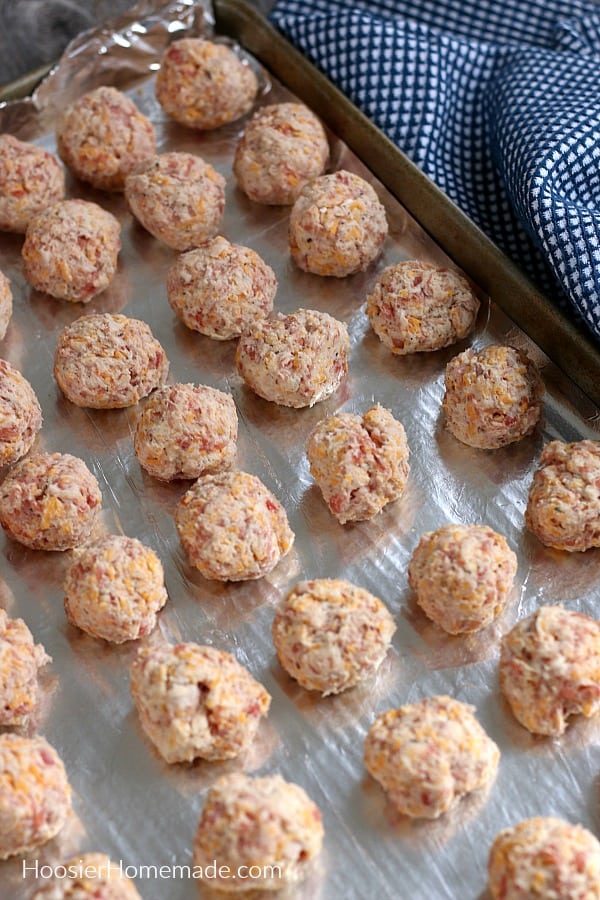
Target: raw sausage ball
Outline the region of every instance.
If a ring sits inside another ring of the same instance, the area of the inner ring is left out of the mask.
[[[82,460],[69,454],[39,452],[29,456],[15,465],[10,471],[0,486],[0,523],[9,537],[33,549],[60,551],[71,549],[85,542],[90,535],[101,506],[102,497],[97,481]]]
[[[154,552],[135,538],[111,535],[75,553],[66,575],[64,586],[64,607],[69,622],[92,636],[116,643],[137,639],[153,630],[157,621],[157,614],[167,601],[162,564]]]
[[[600,546],[600,441],[583,440],[570,443],[552,441],[544,447],[529,491],[525,519],[526,526],[547,546],[569,551],[581,551]]]
[[[365,765],[370,774],[380,783],[399,812],[412,817],[437,818],[457,803],[462,796],[486,786],[495,776],[500,755],[498,747],[488,736],[473,714],[475,708],[446,696],[429,696],[418,702],[385,712],[376,718],[367,735],[365,743]]]
[[[126,178],[125,195],[131,211],[147,231],[173,249],[183,251],[203,245],[218,232],[223,217],[225,204],[225,180],[214,168],[199,157],[185,152],[169,152],[153,156]]]
[[[494,900],[526,900],[531,897],[546,900],[590,900],[600,896],[600,843],[587,829],[553,817],[534,817],[519,822],[516,826],[502,830],[497,836],[491,848],[488,863],[489,889]]]
[[[63,764],[55,749],[43,737],[25,738],[12,733],[0,734],[0,859],[31,851],[53,838],[63,827],[71,810],[71,790]]]
[[[224,581],[237,581],[259,578],[271,571],[292,546],[294,538],[283,506],[257,477],[244,472],[235,471],[202,476],[178,503],[175,513],[175,522],[181,542],[191,564],[197,568],[204,577]]]
[[[309,406],[327,398],[336,391],[347,372],[350,343],[346,325],[326,313],[313,310],[300,309],[286,316],[279,312],[274,318],[259,320],[240,337],[235,358],[237,370],[249,387],[261,397],[284,406],[299,408]]]
[[[482,449],[496,449],[517,441],[532,432],[540,417],[543,403],[544,386],[537,367],[525,354],[511,347],[491,344],[478,351],[468,349],[451,360],[446,367],[443,406],[448,428],[457,439],[470,446]]]
[[[9,279],[0,270],[0,341],[5,337],[13,309],[13,298]]]
[[[373,675],[384,659],[396,628],[393,618],[383,603],[369,592],[347,581],[336,579],[318,579],[298,583],[278,608],[272,626],[273,640],[280,663],[287,673],[306,689],[320,691],[325,696],[338,693],[353,687]]]
[[[325,130],[319,119],[304,104],[287,102],[262,107],[251,118],[236,149],[233,168],[239,188],[254,202],[271,205],[292,205],[306,183],[324,172],[329,158],[329,144]]]
[[[331,512],[341,524],[373,518],[390,502],[401,497],[405,489],[409,473],[409,450],[404,427],[389,411],[377,404],[361,416],[348,413],[333,415],[319,422],[308,438],[306,449],[311,471]]]
[[[580,714],[588,718],[596,715],[600,709],[600,623],[591,617],[556,606],[542,606],[533,614],[521,620],[503,637],[500,664],[500,687],[518,721],[532,733],[555,736],[563,734],[567,727],[569,717]]]
[[[60,202],[44,209],[30,220],[22,250],[23,273],[28,282],[36,289],[47,293],[56,298],[72,302],[86,303],[108,287],[116,272],[118,254],[121,247],[119,222],[113,215],[93,202],[75,199]]]
[[[146,159],[154,155],[156,148],[156,140],[153,125],[138,109],[132,100],[114,87],[102,86],[80,97],[67,108],[57,133],[57,150],[62,160],[77,177],[99,189],[110,191],[123,191],[125,182],[125,177]]]
[[[458,634],[476,631],[491,623],[504,607],[512,588],[517,569],[517,558],[504,537],[485,525],[446,525],[436,531],[423,534],[413,554],[408,568],[409,584],[416,594],[417,601],[428,617],[450,634]]]
[[[24,621],[20,618],[10,619],[4,610],[0,608],[0,726],[17,726],[26,722],[37,705],[40,693],[38,678],[38,670],[52,661],[41,644],[35,644],[32,634]]]
[[[480,304],[466,278],[456,270],[438,267],[424,262],[411,260],[401,262],[384,270],[367,299],[366,312],[373,329],[382,342],[398,355],[435,350],[446,347],[462,339],[473,329]]]
[[[165,382],[169,366],[166,353],[145,322],[118,314],[104,313],[81,317],[63,329],[59,335],[54,361],[54,375],[61,390],[69,400],[79,406],[95,408],[124,408],[135,404]]]
[[[316,275],[342,277],[366,270],[380,253],[389,230],[385,210],[372,186],[359,176],[342,169],[332,174],[317,177],[304,186],[292,207],[289,226],[290,254],[299,267]]]
[[[271,313],[278,282],[273,271],[254,250],[244,246],[233,244],[219,235],[203,247],[181,255],[167,274],[167,296],[172,309],[187,327],[218,340],[226,340],[238,337],[257,320],[263,318]]]
[[[35,893],[30,900],[141,900],[140,896],[131,880],[123,875],[119,864],[112,862],[108,856],[98,853],[85,853],[64,863],[64,869],[71,874],[67,877],[62,876],[62,867],[57,867],[60,873]]]
[[[168,47],[163,55],[155,86],[157,100],[167,114],[181,124],[200,130],[210,130],[238,119],[252,108],[258,89],[258,81],[253,71],[227,46],[199,38],[185,38],[175,42]]]
[[[0,467],[14,463],[27,454],[33,444],[42,424],[42,415],[41,408],[34,391],[29,382],[7,361],[0,359]]]
[[[231,872],[263,872],[263,876],[251,877],[252,889],[277,889],[300,882],[306,875],[310,862],[321,852],[323,836],[322,818],[319,810],[302,788],[278,776],[252,777],[239,772],[219,777],[208,792],[194,840],[193,863],[204,871],[211,861],[216,859]],[[248,891],[249,879],[233,879],[229,876],[210,880],[211,887],[227,891]]]
[[[176,384],[161,387],[148,399],[138,419],[134,439],[134,448],[137,459],[147,472],[160,480],[195,479],[203,475],[229,468],[235,458],[238,427],[237,411],[232,397],[214,388],[189,384]]]
[[[131,668],[131,691],[144,731],[168,763],[189,762],[195,759],[222,760],[236,757],[247,747],[257,731],[261,717],[267,714],[271,699],[268,693],[232,655],[212,647],[188,642],[174,646],[148,647],[140,650]]]
[[[1,134],[0,139],[0,231],[24,233],[31,219],[45,208],[63,199],[65,194],[65,181],[63,169],[56,157],[36,145],[22,141],[9,134]]]

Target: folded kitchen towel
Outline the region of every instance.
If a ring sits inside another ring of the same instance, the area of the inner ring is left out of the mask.
[[[600,3],[580,0],[387,0],[278,0],[271,13],[271,21],[404,151],[462,209],[512,258],[548,296],[585,322],[600,341]]]

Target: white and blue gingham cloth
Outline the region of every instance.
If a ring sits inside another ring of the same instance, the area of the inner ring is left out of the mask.
[[[582,320],[600,341],[600,3],[581,0],[359,0],[278,0],[270,20],[405,152],[462,209],[548,294]]]

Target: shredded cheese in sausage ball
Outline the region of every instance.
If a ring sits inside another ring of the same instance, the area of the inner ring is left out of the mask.
[[[0,139],[0,231],[24,233],[31,219],[45,208],[63,199],[65,194],[65,180],[63,168],[55,156],[37,145],[22,141],[9,134],[1,134]]]
[[[39,669],[52,661],[41,644],[36,644],[28,627],[22,619],[10,619],[4,610],[0,608],[0,725],[7,726],[21,725],[27,721],[38,703],[40,691],[38,677]]]

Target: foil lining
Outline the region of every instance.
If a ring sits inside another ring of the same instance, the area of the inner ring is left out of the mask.
[[[125,88],[156,127],[160,151],[176,149],[199,153],[228,179],[223,235],[254,248],[275,269],[279,284],[275,309],[317,308],[346,322],[351,338],[350,373],[336,394],[309,410],[286,409],[259,399],[243,385],[233,366],[235,342],[215,342],[183,327],[166,301],[165,274],[176,255],[135,224],[122,197],[102,194],[69,179],[68,194],[94,200],[116,214],[123,226],[119,272],[110,288],[86,306],[66,304],[31,290],[20,273],[21,236],[0,235],[0,268],[12,279],[15,313],[0,352],[29,378],[43,407],[44,424],[35,447],[80,455],[98,478],[103,494],[103,517],[97,532],[136,536],[155,549],[163,562],[170,599],[149,642],[193,640],[233,652],[270,691],[274,703],[251,748],[239,761],[167,766],[142,734],[130,697],[128,671],[136,645],[109,646],[66,624],[61,586],[70,554],[33,552],[0,536],[0,601],[10,616],[22,616],[54,659],[43,673],[43,700],[29,731],[40,730],[62,755],[74,790],[74,816],[59,837],[27,858],[27,865],[57,864],[88,850],[99,851],[136,868],[191,865],[191,847],[206,789],[219,774],[239,768],[252,773],[278,773],[302,785],[324,813],[325,849],[310,879],[291,893],[297,898],[484,898],[488,850],[498,830],[531,815],[557,815],[600,831],[597,797],[600,721],[576,722],[561,739],[534,738],[515,721],[499,694],[497,674],[500,635],[543,602],[600,616],[600,551],[570,555],[545,548],[523,528],[527,491],[542,446],[550,439],[600,438],[600,413],[512,322],[484,297],[476,331],[467,341],[441,352],[394,358],[371,331],[363,309],[367,290],[383,267],[405,258],[448,262],[422,229],[332,134],[332,169],[347,167],[371,180],[387,208],[391,231],[382,256],[368,272],[345,279],[322,279],[297,270],[287,250],[288,209],[254,205],[235,188],[230,165],[246,120],[200,135],[167,120],[153,96],[153,74],[165,43],[183,34],[209,33],[213,24],[209,6],[185,0],[165,4],[142,2],[129,17],[79,38],[32,99],[0,109],[1,128],[54,150],[53,124],[60,107],[101,82]],[[51,375],[58,330],[84,313],[120,311],[146,321],[166,349],[171,364],[169,380],[202,383],[232,392],[241,422],[237,466],[259,476],[284,504],[297,539],[291,552],[270,575],[256,582],[227,584],[206,581],[187,564],[176,534],[171,511],[189,484],[161,484],[142,471],[134,455],[132,439],[139,407],[110,411],[80,410],[62,396]],[[487,792],[473,795],[437,821],[411,821],[395,814],[362,765],[362,743],[375,714],[432,693],[445,693],[476,706],[477,716],[503,753],[498,776]],[[364,686],[325,700],[300,688],[279,668],[269,634],[275,606],[298,579],[341,576],[369,589],[387,603],[399,626],[390,651],[377,676]],[[485,631],[466,637],[448,637],[421,614],[407,585],[407,562],[422,533],[448,522],[482,522],[504,534],[520,559],[516,587],[505,614]],[[330,515],[310,475],[303,445],[317,421],[336,411],[362,412],[377,400],[405,424],[411,451],[411,473],[406,494],[370,522],[343,527]],[[460,444],[445,430],[441,406],[444,366],[460,349],[504,341],[525,350],[540,364],[547,388],[544,421],[532,436],[504,450],[477,451]],[[201,893],[198,881],[140,875],[135,884],[145,900],[190,900]],[[18,858],[0,864],[0,898],[26,900],[40,884]],[[261,76],[260,104],[289,98],[290,94],[252,59]],[[207,886],[200,896],[222,896]]]

